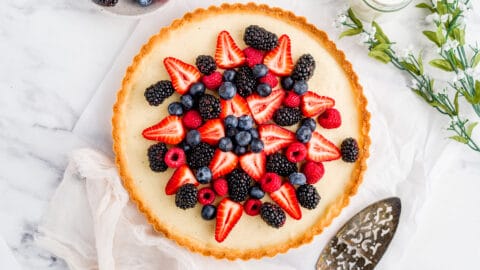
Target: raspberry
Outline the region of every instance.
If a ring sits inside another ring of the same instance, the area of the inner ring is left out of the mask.
[[[299,106],[301,102],[301,98],[299,95],[292,91],[288,92],[283,102],[283,104],[287,107],[292,107],[290,108],[298,107],[300,107]]]
[[[265,83],[271,86],[272,89],[278,85],[278,80],[276,76],[272,73],[269,71],[265,76],[259,79],[260,84],[261,83]]]
[[[324,167],[322,163],[317,163],[312,161],[308,161],[303,165],[302,170],[305,175],[307,179],[307,183],[310,184],[314,184],[318,182],[323,176],[325,171]]]
[[[227,181],[223,178],[220,178],[213,181],[213,188],[216,193],[220,196],[224,196],[228,194],[228,185]]]
[[[243,50],[246,60],[247,65],[251,68],[257,64],[259,64],[263,63],[264,53],[264,52],[251,47],[247,47],[247,48]]]
[[[167,151],[165,155],[164,160],[168,167],[175,168],[177,168],[184,164],[185,164],[186,160],[185,154],[183,150],[178,147],[174,147]]]
[[[214,191],[210,188],[208,187],[204,187],[198,191],[198,202],[203,205],[205,205],[213,203],[215,199],[215,195]]]
[[[247,214],[251,216],[255,216],[259,214],[260,214],[260,210],[262,205],[262,202],[258,199],[249,198],[244,204],[244,209],[246,213]]]
[[[266,173],[261,179],[260,182],[262,190],[269,193],[273,192],[277,190],[281,187],[282,181],[280,177],[280,176],[275,173],[274,173],[268,172],[270,173]]]
[[[183,124],[186,128],[193,129],[195,129],[201,126],[202,124],[202,118],[198,111],[192,110],[186,112],[182,120]]]
[[[222,74],[219,72],[214,72],[209,75],[203,76],[202,81],[206,88],[213,90],[217,89],[222,83]]]
[[[295,163],[300,162],[304,160],[307,154],[307,150],[305,145],[301,143],[297,142],[296,143],[292,143],[287,149],[285,154],[288,160]]]
[[[341,116],[338,110],[337,110],[333,108],[328,108],[330,109],[326,109],[318,118],[318,121],[321,126],[326,129],[332,129],[340,127],[341,123]]]

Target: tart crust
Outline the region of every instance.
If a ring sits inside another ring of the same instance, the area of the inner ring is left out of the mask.
[[[113,108],[112,126],[113,148],[116,158],[116,163],[124,186],[139,209],[146,217],[155,230],[192,251],[221,259],[225,258],[230,260],[239,259],[247,260],[253,258],[272,257],[279,253],[283,253],[292,248],[311,242],[314,236],[322,232],[349,202],[350,197],[355,195],[367,168],[366,161],[369,155],[370,138],[368,134],[370,127],[370,115],[366,108],[367,101],[363,94],[362,88],[354,71],[351,64],[347,61],[343,52],[337,49],[336,45],[330,41],[325,33],[306,21],[305,17],[298,17],[291,12],[278,8],[273,8],[266,5],[259,5],[252,3],[246,4],[224,4],[220,6],[212,6],[207,9],[197,9],[172,22],[172,24],[162,29],[145,44],[128,69],[122,83],[122,87],[117,94],[117,101]],[[312,34],[314,39],[321,43],[343,70],[350,83],[353,93],[357,100],[357,111],[360,118],[358,143],[360,150],[360,156],[354,166],[350,180],[347,184],[343,194],[327,207],[325,213],[321,215],[313,226],[297,238],[279,245],[277,244],[262,248],[242,250],[207,247],[187,237],[180,235],[160,221],[149,206],[144,203],[131,174],[126,165],[127,160],[122,137],[125,127],[123,123],[124,117],[123,105],[134,73],[140,64],[142,59],[150,52],[155,44],[167,36],[169,32],[179,29],[186,23],[194,22],[218,14],[227,14],[232,12],[237,12],[266,15],[275,18],[294,24],[299,27],[305,32]]]

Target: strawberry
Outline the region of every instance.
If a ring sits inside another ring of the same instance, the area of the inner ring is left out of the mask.
[[[221,73],[217,71],[209,75],[206,75],[202,77],[202,81],[207,89],[215,90],[219,87],[221,86],[223,77]]]
[[[235,43],[235,42],[231,36],[227,31],[223,31],[218,34],[217,40],[217,45],[215,55],[215,60],[218,67],[225,69],[237,67],[241,65],[245,62],[245,56],[243,52]]]
[[[250,176],[257,181],[265,174],[266,170],[266,156],[263,152],[257,153],[256,153],[250,152],[252,153],[245,154],[241,156],[239,161],[240,163],[240,167]]]
[[[170,77],[175,90],[182,95],[186,93],[191,85],[199,80],[201,75],[199,71],[197,70],[195,66],[185,63],[178,59],[172,57],[168,57],[164,59],[164,65]]]
[[[284,106],[293,108],[299,106],[301,102],[301,96],[292,91],[289,91],[283,102]]]
[[[313,132],[311,140],[307,144],[307,160],[318,162],[328,161],[335,160],[341,157],[341,153],[338,147],[333,144],[333,143],[329,141],[318,132]]]
[[[201,141],[205,142],[209,144],[213,145],[217,144],[220,139],[225,136],[223,124],[221,119],[213,119],[206,122],[202,125],[202,126],[198,128],[198,133],[199,131],[201,137]]]
[[[169,195],[175,194],[180,187],[186,184],[193,184],[196,186],[200,185],[199,184],[194,175],[188,166],[188,165],[184,164],[179,167],[173,174],[165,187],[165,192],[168,196]]]
[[[324,111],[318,118],[318,122],[323,128],[328,129],[332,129],[337,128],[341,126],[341,116],[339,111],[334,108],[329,108]]]
[[[271,86],[272,89],[276,87],[278,84],[278,80],[276,76],[272,73],[269,70],[268,72],[265,76],[260,78],[259,81],[261,83],[265,83]]]
[[[246,58],[246,64],[251,68],[257,64],[261,64],[263,62],[264,56],[264,52],[260,50],[258,50],[252,47],[248,47],[243,50],[243,51]]]
[[[282,90],[274,90],[270,95],[266,97],[262,97],[258,94],[254,94],[247,97],[247,102],[253,117],[258,125],[266,122],[271,119],[276,110],[281,106],[285,92]]]
[[[209,167],[212,173],[212,178],[215,179],[225,175],[231,172],[236,166],[238,162],[238,158],[234,153],[230,152],[224,152],[219,149],[218,148],[215,152],[211,162],[210,163]]]
[[[296,141],[295,134],[291,131],[273,124],[267,124],[265,125],[261,125],[258,129],[260,137],[264,144],[264,151],[266,155],[271,154],[287,146]]]
[[[243,213],[243,208],[241,204],[232,201],[225,197],[218,206],[217,211],[216,223],[215,234],[215,238],[217,242],[223,242],[228,235],[239,220]]]
[[[222,110],[220,114],[220,118],[223,119],[225,118],[229,115],[233,115],[237,117],[239,117],[243,115],[250,115],[250,110],[247,103],[244,98],[237,94],[230,100],[221,99],[220,101]]]
[[[308,92],[304,94],[301,98],[301,108],[302,112],[305,117],[310,117],[315,116],[323,112],[327,109],[333,107],[335,104],[335,100],[329,97],[323,96],[321,96],[313,92],[309,91]]]
[[[291,49],[290,38],[286,35],[282,35],[278,41],[278,46],[274,49],[266,54],[264,59],[264,63],[269,69],[271,71],[276,75],[281,76],[285,76],[290,75],[294,67],[292,58],[291,53]]]
[[[289,182],[285,182],[277,191],[270,193],[270,197],[283,209],[293,218],[297,220],[301,219],[302,215],[301,211],[300,206],[297,199],[295,189]]]
[[[177,144],[181,142],[184,138],[186,134],[186,132],[182,124],[182,121],[180,117],[170,115],[172,116],[168,116],[155,125],[147,128],[142,132],[143,137],[147,139],[152,140],[163,142],[169,144]]]

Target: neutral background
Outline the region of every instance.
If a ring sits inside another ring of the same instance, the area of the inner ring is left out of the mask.
[[[221,1],[197,1],[177,0],[168,2],[168,12],[160,10],[147,19],[115,17],[103,12],[87,0],[78,1],[46,0],[1,1],[0,15],[0,251],[10,251],[23,269],[66,269],[65,263],[53,255],[35,246],[33,239],[39,222],[68,162],[68,153],[77,148],[88,146],[100,149],[111,155],[108,136],[110,129],[108,122],[113,95],[104,91],[105,78],[117,80],[116,90],[120,84],[121,76],[134,53],[123,49],[131,36],[140,37],[135,42],[141,44],[161,27],[191,8],[221,3]],[[389,171],[401,171],[402,185],[390,187],[399,194],[410,185],[409,196],[401,197],[407,205],[416,203],[418,212],[414,220],[405,221],[411,232],[405,246],[392,244],[394,255],[387,253],[388,262],[399,262],[394,266],[406,269],[472,269],[478,267],[480,232],[480,155],[448,140],[447,121],[419,100],[403,86],[409,82],[392,68],[373,61],[365,56],[365,50],[353,39],[337,40],[338,32],[331,24],[344,1],[312,1],[261,1],[291,9],[326,31],[353,64],[365,89],[372,115],[372,160],[365,181],[383,179],[388,187],[392,176]],[[393,20],[384,23],[387,33],[402,46],[415,45],[429,48],[418,33],[425,27],[422,12],[409,7]],[[480,32],[480,0],[473,0],[477,11],[468,19],[469,34]],[[365,206],[356,202],[355,198],[340,218],[345,220],[351,214]],[[335,221],[326,233],[331,234],[342,225]],[[380,159],[391,161],[392,167],[375,164]],[[379,269],[393,269],[393,265],[382,264]],[[1,253],[0,261],[7,261],[7,253]],[[404,249],[401,256],[394,258],[399,249]],[[300,249],[290,252],[299,256]],[[360,189],[359,194],[368,192]],[[419,186],[418,195],[414,191]]]

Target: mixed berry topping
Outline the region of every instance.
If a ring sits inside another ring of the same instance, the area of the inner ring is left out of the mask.
[[[165,186],[165,194],[175,196],[175,205],[182,209],[195,208],[198,202],[201,207],[201,217],[205,220],[215,220],[215,240],[223,242],[244,213],[251,216],[260,216],[265,223],[275,228],[281,228],[287,221],[287,217],[297,220],[302,219],[302,209],[315,209],[321,200],[316,184],[325,174],[324,162],[342,158],[346,162],[355,162],[359,155],[358,143],[352,138],[345,139],[339,148],[323,135],[324,131],[341,127],[340,111],[334,108],[335,99],[310,91],[308,81],[314,74],[316,64],[312,55],[304,54],[294,62],[291,52],[291,39],[286,35],[278,36],[261,27],[253,25],[245,29],[244,42],[249,46],[242,49],[227,31],[219,32],[213,55],[199,55],[193,65],[172,57],[164,58],[164,64],[171,81],[163,80],[145,89],[145,98],[150,105],[157,106],[176,93],[178,99],[165,106],[168,116],[142,132],[144,138],[159,142],[149,147],[147,154],[150,167],[154,172],[162,172],[170,168],[175,170]]]

